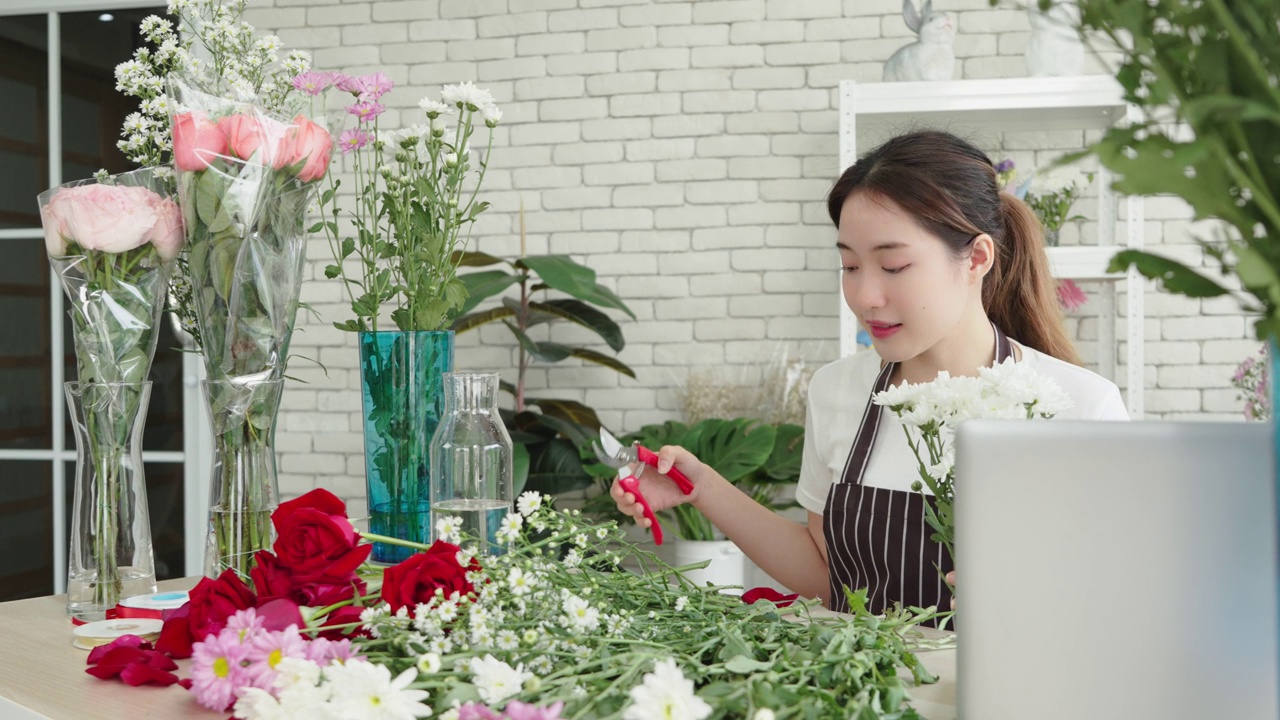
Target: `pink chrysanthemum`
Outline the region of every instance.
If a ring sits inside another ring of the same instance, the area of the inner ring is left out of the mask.
[[[273,688],[276,677],[276,665],[285,658],[310,659],[308,641],[301,637],[296,626],[291,626],[282,631],[261,633],[252,640],[245,658],[248,662],[246,673],[249,680],[254,686],[268,691]]]
[[[325,638],[317,638],[308,644],[308,658],[322,666],[326,666],[335,660],[344,664],[353,660],[364,660],[364,657],[354,652],[349,639],[344,639],[337,641],[332,641]]]
[[[344,132],[340,135],[339,142],[340,151],[345,155],[355,150],[359,150],[369,143],[373,138],[373,134],[357,129],[352,129]]]
[[[366,101],[347,106],[347,112],[356,116],[361,123],[368,123],[380,115],[385,111],[385,106],[376,102],[370,102]]]
[[[336,78],[334,73],[314,71],[308,71],[295,76],[291,81],[292,87],[310,96],[316,96],[331,86]]]
[[[508,720],[563,720],[560,713],[565,703],[559,702],[543,707],[512,700],[504,709],[504,714]]]
[[[230,709],[236,698],[236,690],[248,684],[244,661],[249,647],[238,642],[238,632],[224,632],[216,636],[210,636],[192,646],[191,691],[199,704],[214,711],[225,712]]]
[[[370,75],[366,75],[356,78],[356,89],[360,92],[360,101],[375,101],[394,87],[394,83],[381,71]]]
[[[250,642],[254,636],[264,632],[264,620],[258,616],[255,608],[248,608],[236,612],[227,621],[223,631],[232,631],[238,635],[237,641],[243,644]]]

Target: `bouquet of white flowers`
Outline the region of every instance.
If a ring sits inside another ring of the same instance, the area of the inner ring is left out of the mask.
[[[965,420],[973,418],[1004,419],[1049,419],[1071,407],[1070,397],[1052,380],[1036,372],[1027,365],[1009,360],[981,370],[978,377],[953,377],[944,371],[932,382],[915,384],[905,383],[876,394],[873,402],[891,410],[899,419],[907,435],[908,444],[918,460],[920,479],[913,484],[913,490],[922,493],[926,487],[936,502],[924,504],[926,520],[935,532],[933,536],[954,558],[954,520],[953,516],[955,451],[953,441],[956,428]]]

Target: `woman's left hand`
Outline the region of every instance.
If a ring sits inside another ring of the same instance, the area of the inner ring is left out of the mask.
[[[953,588],[955,587],[956,578],[954,570],[946,574],[945,579],[946,583]],[[956,600],[953,594],[950,605],[953,612],[956,608]]]

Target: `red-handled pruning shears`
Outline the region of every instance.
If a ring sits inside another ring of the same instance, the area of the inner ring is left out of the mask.
[[[658,464],[658,454],[636,443],[630,446],[624,446],[605,427],[599,429],[600,443],[592,443],[593,449],[599,460],[606,465],[618,469],[618,481],[623,490],[632,494],[643,509],[644,517],[650,520],[655,544],[662,545],[663,535],[658,521],[649,504],[639,489],[639,478],[634,466],[637,462],[656,468]],[[678,470],[672,468],[666,474],[680,489],[686,495],[693,493],[693,484]]]

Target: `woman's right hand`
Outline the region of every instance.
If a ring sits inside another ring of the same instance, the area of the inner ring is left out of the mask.
[[[654,513],[688,502],[696,503],[704,489],[704,485],[714,472],[690,452],[679,446],[664,446],[658,452],[658,464],[656,468],[641,464],[643,471],[639,479],[639,488]],[[624,490],[615,478],[610,493],[620,512],[633,517],[640,526],[647,529],[652,524],[644,515],[643,507],[637,502],[633,494]],[[693,486],[693,492],[686,496],[675,483],[665,475],[673,466],[688,478]]]

